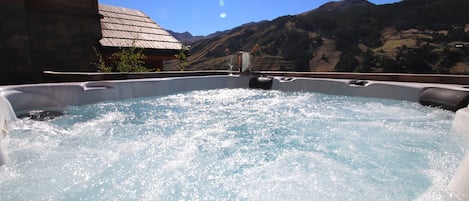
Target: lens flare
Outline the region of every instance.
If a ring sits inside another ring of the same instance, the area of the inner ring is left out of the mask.
[[[224,0],[219,0],[219,3],[220,7],[224,7]]]
[[[227,14],[223,12],[223,13],[220,14],[220,18],[226,18],[227,16]]]

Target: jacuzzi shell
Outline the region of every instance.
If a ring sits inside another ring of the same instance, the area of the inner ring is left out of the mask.
[[[7,130],[8,122],[15,121],[18,116],[26,114],[32,110],[65,111],[67,106],[76,106],[95,103],[102,101],[119,100],[142,97],[162,96],[185,91],[225,88],[248,88],[253,75],[219,75],[215,76],[184,77],[110,81],[101,81],[66,83],[42,84],[7,86],[0,87],[0,165],[6,162],[6,148]],[[338,95],[384,98],[418,102],[421,94],[427,88],[439,88],[462,91],[469,91],[461,85],[452,85],[421,83],[373,81],[368,81],[356,84],[350,80],[340,79],[306,78],[288,77],[272,77],[272,90],[315,92]],[[463,199],[469,200],[469,155],[468,153],[450,184],[449,188],[454,191]],[[454,126],[459,133],[469,135],[469,108],[465,107],[456,112]]]

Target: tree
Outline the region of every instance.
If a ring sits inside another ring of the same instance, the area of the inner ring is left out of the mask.
[[[401,66],[393,59],[383,56],[380,61],[379,66],[383,68],[383,72],[392,73],[404,73],[405,71],[405,69]]]
[[[180,49],[178,54],[174,55],[179,61],[178,66],[180,67],[180,71],[183,71],[185,66],[189,65],[188,64],[187,56],[186,54],[188,50],[187,49],[187,45],[185,44],[181,46],[181,49]]]
[[[352,53],[343,53],[340,58],[340,59],[336,65],[335,68],[336,71],[347,72],[353,72],[358,67],[359,63],[359,62]]]
[[[460,61],[462,57],[460,53],[458,52],[453,51],[448,48],[444,48],[439,57],[440,58],[437,63],[436,66],[441,69],[450,68],[456,63]]]
[[[406,48],[408,47],[404,46],[400,48],[399,47],[399,51],[396,57],[396,61],[398,62],[398,66],[400,66],[406,71],[404,72],[413,73],[428,73],[432,71],[432,66],[428,60],[427,61],[428,56],[426,54],[425,49],[422,48],[418,49]]]

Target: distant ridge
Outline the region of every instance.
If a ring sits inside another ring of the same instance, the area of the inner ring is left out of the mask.
[[[205,36],[194,36],[190,33],[186,31],[186,32],[181,33],[175,32],[171,30],[167,30],[171,35],[177,39],[182,43],[192,44],[193,43],[205,38]]]
[[[376,5],[366,0],[345,0],[341,1],[334,1],[326,3],[322,5],[316,9],[313,10],[305,13],[303,14],[310,14],[314,12],[337,12],[342,11],[348,9],[352,7],[363,6],[376,6]]]
[[[206,36],[193,36],[190,32],[186,31],[181,33],[172,31],[173,30],[167,30],[171,35],[183,43],[192,44],[203,39],[207,39],[221,35],[228,33],[228,32],[232,30],[218,31],[217,31]],[[234,28],[232,29],[241,28],[247,26],[254,25],[260,22],[250,22]]]

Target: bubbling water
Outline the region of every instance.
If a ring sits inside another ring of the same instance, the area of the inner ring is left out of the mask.
[[[115,102],[107,102],[68,108],[65,115],[46,121],[20,120],[10,125],[9,149],[10,163],[0,168],[0,200],[255,200],[452,200],[457,198],[445,189],[464,153],[468,139],[453,133],[451,126],[454,113],[421,106],[416,103],[392,100],[328,95],[315,93],[285,92],[242,89],[221,89],[216,90],[186,92],[168,96],[134,99]]]

